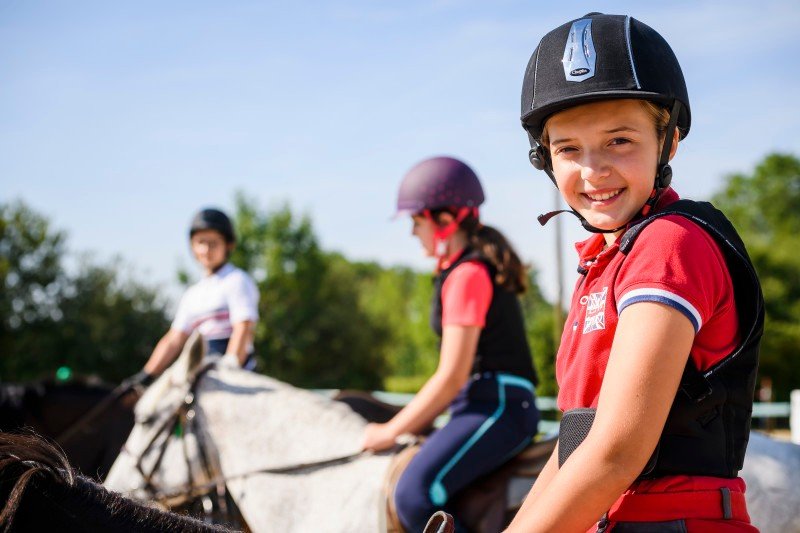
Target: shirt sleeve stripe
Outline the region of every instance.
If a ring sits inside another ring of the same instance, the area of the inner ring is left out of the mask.
[[[628,306],[634,303],[647,301],[665,304],[670,306],[682,313],[691,321],[696,334],[702,326],[702,319],[699,313],[695,307],[685,299],[673,293],[663,290],[650,288],[633,290],[623,295],[618,302],[618,315]]]

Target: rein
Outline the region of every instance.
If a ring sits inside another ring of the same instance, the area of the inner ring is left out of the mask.
[[[169,443],[169,434],[174,432],[179,425],[186,427],[185,422],[193,417],[190,408],[194,405],[196,388],[202,376],[212,368],[215,363],[209,363],[197,371],[192,377],[192,381],[184,399],[175,410],[158,428],[151,439],[139,455],[135,465],[145,482],[145,489],[154,496],[158,493],[152,482],[153,477],[160,466]],[[147,454],[154,448],[158,439],[166,433],[167,435],[158,451],[158,456],[149,473],[145,472],[142,462]],[[208,472],[209,470],[202,444],[198,442],[204,469]],[[188,454],[184,448],[184,454],[187,460],[187,472],[191,482],[192,471],[188,461]]]
[[[259,468],[227,476],[219,476],[204,484],[187,484],[181,487],[151,493],[157,502],[161,502],[182,496],[189,497],[203,496],[209,490],[221,484],[227,484],[229,480],[244,478],[257,474],[290,474],[312,469],[323,468],[352,462],[364,456],[369,456],[374,453],[367,450],[323,460],[278,467]]]

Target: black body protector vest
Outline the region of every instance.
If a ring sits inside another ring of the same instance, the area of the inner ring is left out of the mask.
[[[701,372],[689,356],[677,395],[674,400],[657,447],[639,479],[653,478],[668,475],[696,475],[735,478],[742,467],[749,437],[760,342],[763,333],[764,303],[760,285],[754,267],[736,230],[723,214],[707,202],[679,200],[664,209],[632,225],[620,238],[620,251],[627,256],[640,232],[655,219],[668,215],[680,215],[694,222],[715,239],[722,251],[732,280],[741,338],[735,350],[710,368]],[[594,409],[576,409],[565,412],[560,428],[559,461],[560,466],[587,435],[594,416]]]
[[[533,365],[531,353],[526,334],[523,316],[519,300],[516,294],[498,285],[494,279],[496,271],[492,264],[476,251],[467,248],[457,260],[434,277],[434,292],[430,317],[431,327],[441,340],[442,332],[442,288],[447,277],[461,264],[468,261],[478,260],[487,266],[492,283],[492,299],[486,315],[485,325],[480,334],[472,370],[473,374],[490,371],[508,373],[530,380],[535,385],[539,384]]]

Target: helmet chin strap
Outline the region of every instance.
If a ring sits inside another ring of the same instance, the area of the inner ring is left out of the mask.
[[[447,256],[449,239],[457,230],[461,221],[471,214],[477,218],[479,215],[479,211],[477,207],[460,207],[453,221],[441,228],[432,215],[429,209],[424,209],[422,212],[425,217],[433,223],[436,229],[433,236],[434,246],[434,252],[437,258],[437,264],[436,271],[440,272]]]
[[[627,224],[611,230],[604,230],[591,225],[587,220],[574,209],[566,209],[562,210],[558,210],[539,215],[537,219],[542,227],[552,218],[561,213],[570,213],[576,216],[579,220],[584,229],[593,233],[614,233],[624,228]]]
[[[665,133],[665,137],[652,190],[648,199],[638,213],[623,225],[614,229],[606,230],[593,226],[581,215],[574,209],[557,210],[542,214],[536,217],[542,227],[552,218],[561,213],[571,213],[576,216],[587,231],[594,233],[614,233],[626,227],[630,221],[647,216],[653,208],[659,198],[661,191],[670,185],[672,177],[672,170],[669,164],[669,158],[672,147],[674,135],[681,107],[680,101],[675,100],[670,114],[670,119]],[[544,148],[528,133],[533,148],[529,151],[529,159],[534,167],[545,172],[554,184],[558,187],[548,156]]]

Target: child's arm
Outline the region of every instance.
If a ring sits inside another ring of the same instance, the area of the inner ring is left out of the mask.
[[[478,326],[444,326],[439,363],[436,371],[409,403],[386,424],[368,424],[362,443],[364,449],[380,450],[392,447],[397,436],[406,433],[417,434],[431,424],[437,416],[443,412],[469,378],[481,330]]]
[[[189,336],[188,334],[178,329],[171,328],[158,342],[151,355],[144,367],[144,371],[153,376],[158,376],[175,360],[182,349]]]
[[[231,337],[229,339],[226,349],[226,354],[235,354],[238,360],[239,366],[242,366],[247,358],[249,346],[252,338],[254,322],[249,320],[245,320],[233,324]]]
[[[601,390],[594,423],[587,437],[541,491],[535,491],[533,505],[524,505],[507,531],[532,533],[541,531],[584,532],[597,521],[640,474],[656,446],[677,390],[695,335],[691,322],[676,309],[658,303],[642,302],[628,306],[621,314]]]

